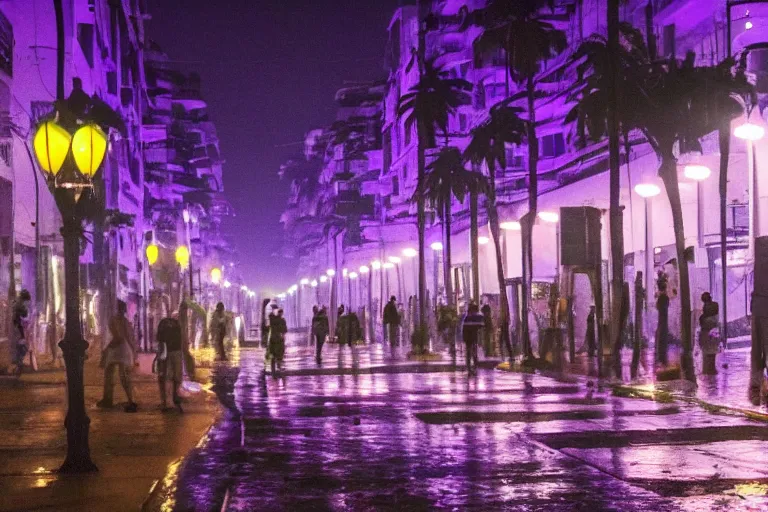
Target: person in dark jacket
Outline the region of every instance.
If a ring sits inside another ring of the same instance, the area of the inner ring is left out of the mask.
[[[396,345],[398,338],[398,332],[401,321],[401,318],[397,308],[397,301],[395,296],[392,296],[383,311],[383,323],[385,327],[385,333],[391,345]]]
[[[720,347],[719,326],[719,304],[712,300],[710,292],[704,292],[701,297],[703,304],[702,313],[699,319],[700,328],[699,341],[703,359],[702,372],[706,375],[713,375],[717,374],[716,363],[716,357]]]
[[[223,302],[218,302],[215,310],[212,316],[210,331],[214,337],[214,341],[217,357],[218,360],[225,361],[227,360],[224,344],[224,340],[227,332],[227,319],[225,309]]]
[[[588,357],[594,357],[596,352],[596,343],[595,320],[596,306],[590,306],[590,310],[587,319],[587,324],[585,338],[585,344],[587,349]]]
[[[157,372],[161,403],[160,407],[164,411],[168,410],[166,383],[172,382],[172,396],[173,404],[181,411],[181,399],[179,395],[179,389],[182,383],[183,371],[182,331],[180,322],[175,317],[166,317],[159,322],[157,333],[158,348],[157,359]]]
[[[656,334],[656,356],[659,363],[666,366],[668,363],[668,351],[669,321],[668,312],[670,304],[670,300],[667,294],[666,283],[659,290],[656,305],[658,312],[658,322]]]
[[[288,332],[286,320],[283,316],[283,309],[278,309],[277,314],[272,320],[270,328],[269,350],[272,375],[275,376],[277,369],[282,367],[285,350],[285,334]]]
[[[480,313],[477,304],[469,304],[468,310],[462,321],[462,337],[466,346],[465,352],[466,356],[466,364],[469,375],[476,375],[477,371],[477,362],[478,358],[477,351],[477,345],[479,341],[480,333],[485,324],[484,318]]]
[[[312,320],[312,330],[315,338],[316,352],[316,361],[318,365],[322,362],[321,355],[322,348],[330,330],[326,307],[323,307],[317,311]]]

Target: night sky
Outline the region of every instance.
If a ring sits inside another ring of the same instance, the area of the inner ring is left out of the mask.
[[[310,129],[330,125],[335,114],[334,93],[344,82],[386,78],[383,66],[388,22],[400,0],[151,0],[148,33],[183,69],[201,74],[204,99],[208,102],[211,120],[216,124],[225,163],[224,174],[226,196],[235,208],[238,216],[224,220],[226,232],[234,241],[246,282],[251,288],[282,291],[295,281],[296,262],[275,256],[283,239],[279,218],[287,199],[289,184],[277,178],[280,163],[301,151],[304,133]]]

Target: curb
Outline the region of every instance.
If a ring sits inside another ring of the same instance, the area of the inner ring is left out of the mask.
[[[738,407],[715,404],[702,399],[661,389],[649,389],[645,386],[626,384],[611,383],[599,378],[551,371],[522,368],[518,366],[511,366],[507,361],[496,366],[497,370],[515,373],[521,373],[536,374],[561,381],[579,382],[585,385],[590,380],[595,382],[598,387],[610,388],[615,396],[650,400],[662,403],[668,403],[679,401],[698,406],[713,414],[728,414],[742,416],[752,420],[768,423],[768,412],[754,411]]]

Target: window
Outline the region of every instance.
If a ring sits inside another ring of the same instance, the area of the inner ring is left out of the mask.
[[[89,67],[93,68],[94,64],[94,28],[93,24],[83,23],[78,23],[77,28],[77,36],[78,42],[84,55]]]
[[[459,114],[458,118],[459,120],[459,129],[460,133],[464,133],[468,131],[468,115],[464,114]]]
[[[541,141],[541,157],[556,157],[565,153],[565,145],[563,135],[562,133],[557,133],[542,137]]]

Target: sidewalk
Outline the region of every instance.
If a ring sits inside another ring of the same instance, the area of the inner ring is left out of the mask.
[[[43,363],[39,372],[24,374],[20,380],[10,377],[0,378],[0,490],[0,511],[78,511],[101,510],[120,511],[139,510],[155,482],[165,476],[170,465],[195,446],[214,421],[217,409],[216,397],[203,385],[201,391],[187,396],[183,415],[177,412],[163,413],[158,409],[159,397],[156,380],[150,369],[151,356],[142,356],[140,369],[133,376],[135,397],[140,411],[134,414],[123,413],[121,405],[105,412],[94,407],[103,390],[103,372],[95,360],[86,361],[85,380],[86,407],[91,420],[90,441],[92,457],[100,471],[94,474],[75,476],[58,476],[54,471],[63,461],[66,449],[66,433],[63,425],[66,412],[66,383],[63,369],[51,369]],[[126,401],[119,383],[115,391],[116,402]],[[201,370],[197,377],[202,382],[207,382],[209,370]]]
[[[614,377],[607,382],[615,388],[621,388],[636,395],[654,398],[659,391],[670,394],[671,397],[697,403],[702,406],[713,411],[732,412],[746,415],[752,418],[768,421],[768,410],[765,405],[757,406],[751,404],[747,395],[750,367],[750,347],[745,345],[744,340],[740,339],[733,343],[729,340],[729,348],[717,355],[717,364],[718,374],[713,376],[701,374],[701,357],[697,354],[695,361],[697,380],[697,386],[694,391],[686,381],[657,381],[652,349],[642,350],[637,379],[631,380],[631,367],[632,351],[626,348],[622,350],[622,376],[620,380]],[[584,354],[577,354],[576,362],[572,363],[565,363],[564,374],[578,376],[597,377],[597,362],[595,358],[589,358]],[[680,364],[680,347],[671,346],[669,353],[670,365]],[[563,356],[567,360],[567,352]],[[543,372],[548,375],[553,372]]]

